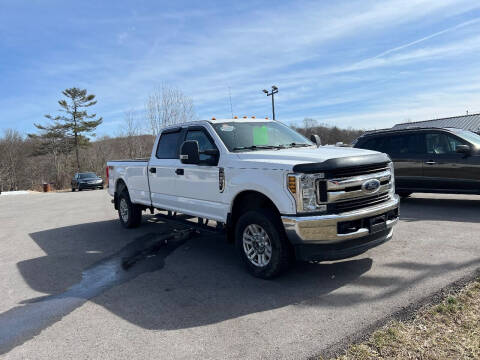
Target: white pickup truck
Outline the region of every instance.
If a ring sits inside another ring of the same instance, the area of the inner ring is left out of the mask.
[[[355,256],[390,239],[399,215],[399,199],[395,194],[393,166],[389,157],[384,153],[345,147],[325,147],[310,141],[284,124],[266,119],[246,118],[190,122],[166,128],[157,138],[149,160],[133,160],[113,161],[107,162],[108,191],[118,212],[121,224],[127,228],[136,227],[141,223],[142,211],[158,209],[216,221],[218,227],[225,229],[228,238],[233,240],[246,266],[253,275],[264,278],[271,278],[287,268],[294,258],[307,261],[336,260]]]

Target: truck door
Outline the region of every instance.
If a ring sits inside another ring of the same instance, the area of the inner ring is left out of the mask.
[[[179,126],[178,128],[168,129],[162,132],[156,149],[152,154],[149,164],[148,173],[152,205],[155,207],[169,210],[171,209],[176,210],[177,206],[176,185],[176,180],[177,176],[175,172],[182,165],[179,159],[179,147],[183,140],[185,133]]]
[[[180,212],[216,220],[224,222],[228,208],[227,204],[222,203],[222,194],[219,188],[219,177],[218,156],[212,155],[200,154],[200,164],[181,164],[176,173],[176,191],[178,198],[177,202]],[[188,128],[185,139],[198,141],[200,153],[206,150],[218,149],[212,137],[204,126],[194,126]]]
[[[470,145],[465,141],[458,137],[448,133],[437,131],[431,131],[426,134],[427,152],[424,165],[424,175],[430,184],[431,188],[441,190],[447,190],[455,192],[478,190],[478,183],[475,178],[476,166],[474,157],[464,154],[455,152],[458,145]]]
[[[423,167],[424,138],[424,134],[420,133],[404,133],[378,137],[378,143],[375,150],[387,153],[394,162],[396,187],[399,189],[405,189],[422,188],[427,185],[423,180],[422,165]]]

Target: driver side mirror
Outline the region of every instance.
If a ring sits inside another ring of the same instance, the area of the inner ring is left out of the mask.
[[[194,140],[190,140],[183,142],[183,143],[180,150],[180,159],[183,164],[199,164],[200,160],[199,155],[199,149],[198,142]]]
[[[456,148],[456,152],[459,153],[465,154],[469,154],[471,153],[471,149],[469,145],[457,145]]]
[[[320,137],[316,134],[312,134],[310,138],[310,140],[316,144],[317,146],[318,147],[322,145],[321,142],[321,141]]]

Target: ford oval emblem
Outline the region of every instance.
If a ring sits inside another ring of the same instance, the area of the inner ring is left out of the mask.
[[[365,192],[369,193],[373,193],[377,192],[380,188],[380,181],[376,179],[372,179],[365,181],[362,185],[362,190]]]

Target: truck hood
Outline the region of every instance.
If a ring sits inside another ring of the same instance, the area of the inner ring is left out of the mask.
[[[346,147],[322,146],[318,148],[313,147],[305,148],[294,148],[275,150],[268,150],[254,151],[236,154],[239,161],[239,167],[246,168],[262,168],[266,169],[291,171],[295,165],[317,163],[321,163],[331,159],[335,159],[371,155],[378,155],[379,153],[375,151]]]

